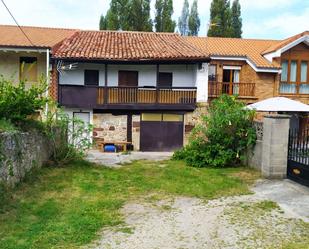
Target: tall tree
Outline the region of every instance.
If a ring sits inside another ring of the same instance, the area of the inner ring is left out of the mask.
[[[127,21],[128,15],[129,15],[127,10],[129,5],[129,0],[111,0],[110,3],[110,7],[108,11],[107,12],[105,18],[104,16],[100,18],[100,23],[104,21],[105,21],[105,25],[103,25],[103,28],[110,30],[124,30],[128,27]],[[101,26],[100,24],[100,28],[101,30]]]
[[[183,6],[182,10],[181,15],[178,20],[178,28],[181,35],[188,35],[189,31],[188,23],[189,15],[189,5],[188,0],[184,0]]]
[[[172,20],[173,10],[173,0],[156,0],[155,6],[156,12],[154,21],[155,25],[155,28],[157,32],[174,32],[176,24],[174,20]]]
[[[99,29],[102,30],[106,30],[107,28],[107,24],[106,19],[104,15],[101,15],[100,18],[99,25]]]
[[[200,28],[200,20],[198,12],[198,5],[197,0],[194,0],[192,5],[188,21],[189,33],[187,33],[191,36],[195,36],[199,34],[198,33]]]
[[[232,35],[231,20],[231,14],[230,1],[228,0],[213,0],[211,4],[210,13],[210,21],[208,33],[208,36],[223,37],[231,37]]]
[[[232,18],[231,22],[232,28],[232,37],[239,38],[241,38],[242,34],[242,24],[241,11],[241,7],[239,1],[240,0],[234,0],[232,4],[231,14]]]
[[[129,3],[129,8],[127,11],[129,10],[128,23],[128,29],[126,30],[139,31],[152,31],[152,21],[150,17],[150,0],[130,0]]]

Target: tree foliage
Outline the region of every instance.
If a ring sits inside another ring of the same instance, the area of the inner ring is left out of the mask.
[[[192,5],[188,21],[189,32],[188,34],[192,36],[197,36],[199,31],[200,25],[200,20],[198,12],[198,5],[197,0],[194,0]]]
[[[210,13],[210,21],[208,33],[208,36],[213,37],[241,37],[242,20],[241,17],[241,9],[240,4],[238,0],[234,0],[233,4],[231,9],[229,0],[213,0],[211,4]]]
[[[189,145],[174,154],[174,159],[184,159],[189,165],[197,167],[227,167],[240,165],[247,149],[255,143],[256,137],[256,133],[253,125],[254,111],[245,109],[245,104],[237,100],[234,96],[223,95],[212,102],[210,106],[208,115],[204,116],[202,120],[202,124],[196,127],[193,131]]]
[[[178,20],[178,27],[180,34],[185,36],[188,35],[189,31],[188,20],[189,22],[189,5],[188,0],[184,0],[183,6],[182,10],[181,15]]]
[[[154,21],[155,25],[156,32],[174,32],[176,25],[176,21],[172,20],[173,10],[173,0],[156,0],[155,4],[155,8],[156,12]]]
[[[150,0],[111,0],[110,7],[105,16],[102,15],[100,19],[100,29],[114,30],[147,31],[152,31],[152,22],[150,16]]]
[[[232,10],[232,22],[231,20],[232,28],[232,37],[237,38],[241,38],[242,34],[242,24],[241,11],[241,7],[239,1],[240,0],[234,0],[233,2],[231,12]]]

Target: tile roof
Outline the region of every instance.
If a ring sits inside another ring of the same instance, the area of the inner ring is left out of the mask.
[[[247,39],[229,38],[207,37],[186,37],[187,41],[194,45],[198,48],[204,51],[205,54],[209,54],[211,56],[218,56],[241,57],[245,57],[253,63],[259,68],[280,68],[279,64],[269,62],[268,60],[264,58],[262,54],[266,49],[279,43],[281,41],[273,40],[269,40]]]
[[[263,54],[267,54],[275,51],[284,47],[290,43],[302,37],[302,36],[309,35],[309,31],[304,31],[306,32],[303,32],[294,36],[288,38],[278,43],[274,44],[264,51],[263,50]]]
[[[52,47],[64,39],[70,36],[76,32],[76,30],[72,29],[53,28],[39,27],[22,26],[23,30],[30,39],[35,46],[34,47],[43,48],[50,48]],[[33,46],[28,40],[22,32],[17,26],[9,25],[0,25],[0,46],[7,47],[33,47]]]
[[[109,31],[78,31],[75,35],[63,41],[61,45],[54,51],[53,58],[66,58],[88,60],[100,60],[123,61],[161,60],[190,60],[194,59],[199,60],[208,60],[208,56],[177,34],[171,33],[139,32]]]

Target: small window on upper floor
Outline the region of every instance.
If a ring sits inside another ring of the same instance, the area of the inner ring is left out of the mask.
[[[288,78],[288,61],[286,60],[284,61],[282,61],[282,65],[280,66],[282,66],[281,81],[283,82],[287,82]]]
[[[84,84],[87,85],[94,86],[98,86],[99,84],[99,71],[97,70],[85,70],[84,73]]]
[[[302,61],[301,64],[301,76],[300,74],[301,79],[301,83],[307,83],[308,81],[308,62],[306,61]]]
[[[20,57],[20,69],[19,73],[20,79],[21,81],[36,82],[37,82],[38,78],[37,65],[37,58],[35,57]]]
[[[208,80],[211,81],[216,81],[216,73],[217,75],[216,69],[216,65],[209,65],[208,72]]]
[[[173,79],[173,73],[165,72],[159,72],[158,87],[163,88],[170,88],[172,87]]]

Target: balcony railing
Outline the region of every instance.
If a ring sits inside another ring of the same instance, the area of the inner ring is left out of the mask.
[[[87,86],[65,85],[59,85],[59,100],[60,104],[70,107],[97,108],[104,105],[140,105],[138,104],[147,105],[151,104],[166,105],[194,105],[196,102],[196,88],[192,87],[183,87],[161,88],[135,87],[107,87]]]
[[[209,97],[217,97],[221,95],[221,94],[236,95],[240,98],[245,97],[249,98],[251,97],[255,97],[255,83],[239,83],[221,82],[209,81],[208,87],[208,91]]]

